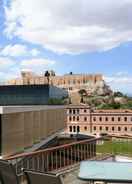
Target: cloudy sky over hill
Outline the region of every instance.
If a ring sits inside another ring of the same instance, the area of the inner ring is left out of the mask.
[[[111,85],[113,89],[118,89],[126,93],[126,92],[131,93],[132,89],[132,40],[132,0],[86,0],[9,0],[0,0],[0,75],[1,81],[19,76],[20,70],[29,69],[38,73],[48,69],[54,69],[59,74],[63,74],[72,71],[75,73],[101,73],[104,75],[104,79]]]

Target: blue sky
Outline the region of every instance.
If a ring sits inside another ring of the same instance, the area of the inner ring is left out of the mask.
[[[0,0],[0,80],[3,81],[13,78],[20,77],[20,70],[31,70],[37,73],[44,73],[45,70],[50,69],[54,69],[58,75],[68,73],[71,71],[74,73],[102,73],[106,82],[110,85],[113,90],[119,90],[123,92],[132,94],[132,60],[131,62],[132,54],[132,27],[131,23],[132,11],[132,0],[126,0],[118,1],[110,0],[100,0],[100,4],[98,0],[89,1],[91,0],[32,0]]]

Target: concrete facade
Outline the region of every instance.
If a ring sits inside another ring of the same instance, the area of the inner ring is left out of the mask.
[[[31,147],[35,144],[40,142],[40,141],[45,139],[49,136],[66,127],[66,111],[64,107],[65,106],[21,106],[17,107],[13,106],[9,106],[5,107],[0,107],[0,154],[1,156],[5,156],[12,155],[17,153],[24,152],[25,149]]]
[[[67,108],[67,127],[66,132],[69,133],[73,133],[92,134],[96,135],[105,134],[124,135],[132,135],[132,110],[127,109],[125,110],[93,110],[91,109],[87,106],[70,106],[68,107]]]

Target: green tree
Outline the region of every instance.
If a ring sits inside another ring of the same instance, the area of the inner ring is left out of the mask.
[[[114,97],[123,97],[124,96],[123,93],[122,93],[119,91],[115,92],[114,93]]]

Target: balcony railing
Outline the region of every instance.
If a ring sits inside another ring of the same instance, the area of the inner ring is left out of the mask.
[[[16,172],[18,175],[21,174],[23,168],[29,169],[41,172],[47,172],[56,170],[61,169],[68,166],[75,164],[83,160],[86,160],[92,158],[96,156],[96,141],[100,139],[91,139],[80,141],[79,141],[72,143],[59,146],[46,149],[30,153],[25,153],[14,156],[13,156],[6,158],[5,159],[12,163],[15,167],[16,168]]]
[[[22,173],[22,169],[29,169],[40,172],[45,172],[56,171],[68,167],[66,166],[71,166],[80,162],[80,161],[92,159],[96,159],[98,158],[103,159],[110,156],[111,155],[121,155],[132,156],[132,137],[124,136],[104,136],[106,137],[95,138],[79,141],[72,143],[59,146],[46,149],[29,153],[25,153],[14,156],[9,157],[5,159],[12,163],[15,167],[16,171],[16,174],[19,175]]]

